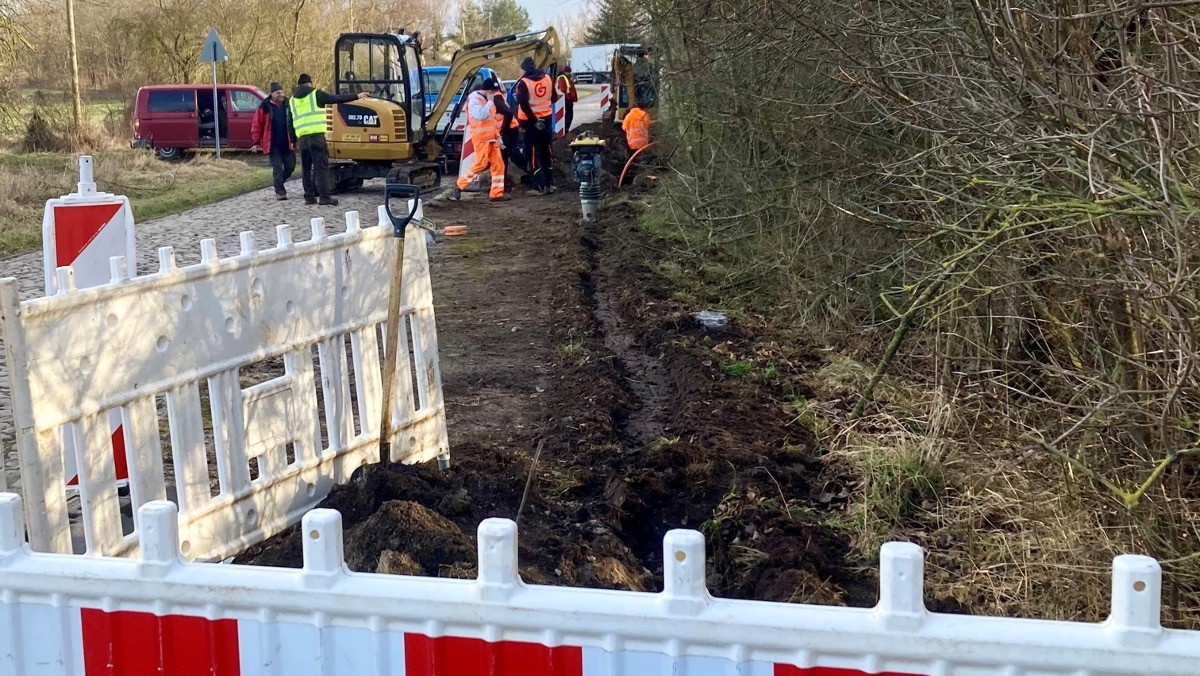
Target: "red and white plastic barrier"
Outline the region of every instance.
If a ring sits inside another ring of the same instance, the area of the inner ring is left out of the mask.
[[[83,156],[79,158],[80,178],[76,192],[48,200],[44,208],[43,227],[44,275],[46,296],[54,295],[58,290],[57,269],[66,266],[73,267],[75,285],[79,288],[87,288],[108,283],[110,279],[110,259],[121,255],[128,261],[135,261],[135,225],[131,207],[127,196],[98,192],[93,177],[93,162],[91,156]]]
[[[465,580],[349,573],[344,562],[340,514],[330,510],[309,511],[302,523],[303,568],[287,569],[182,562],[174,504],[156,501],[140,509],[143,543],[138,560],[33,554],[23,542],[20,497],[0,493],[0,673],[30,676],[120,676],[141,674],[227,676],[715,676],[1195,676],[1200,659],[1200,632],[1163,629],[1160,624],[1161,569],[1155,560],[1137,555],[1114,559],[1112,614],[1099,624],[928,613],[923,604],[923,552],[913,543],[888,543],[881,551],[879,603],[871,609],[718,599],[706,591],[705,540],[698,531],[672,530],[663,538],[664,588],[660,594],[526,585],[518,577],[516,524],[505,519],[487,519],[478,528],[478,578]]]
[[[392,397],[391,463],[449,459],[425,231],[410,225],[403,246],[401,334],[380,339],[388,308],[387,287],[361,270],[388,270],[393,263],[392,226],[382,206],[377,227],[363,227],[356,212],[346,213],[346,231],[329,236],[323,219],[313,219],[311,239],[293,243],[290,225],[277,226],[275,246],[259,252],[252,233],[242,232],[239,255],[220,259],[214,239],[200,242],[201,263],[178,268],[171,247],[160,248],[158,272],[129,278],[123,257],[114,258],[110,283],[85,289],[75,287],[70,266],[58,269],[58,294],[19,303],[16,279],[0,279],[0,320],[16,425],[21,491],[25,499],[30,542],[37,551],[118,556],[135,554],[146,531],[140,522],[123,520],[112,453],[110,414],[116,410],[123,418],[133,508],[175,493],[181,511],[182,551],[188,559],[222,560],[294,523],[361,466],[378,461],[383,395],[381,368],[387,350],[397,349],[398,367]],[[61,450],[64,436],[76,440],[79,458],[80,510],[77,520],[68,508]],[[245,371],[262,382],[243,388],[241,377]]]
[[[600,104],[601,112],[607,112],[612,107],[612,94],[611,85],[607,84],[600,84]]]
[[[564,137],[566,132],[565,125],[565,100],[562,96],[554,102],[552,110],[553,114],[553,123],[554,135],[557,137]]]
[[[461,156],[458,169],[458,176],[461,178],[469,174],[470,169],[476,160],[476,154],[473,140],[469,134],[464,134],[463,139]],[[481,174],[464,189],[465,192],[478,192],[486,190],[484,182],[484,178],[490,175],[486,172]],[[487,185],[490,186],[490,179]]]
[[[91,156],[81,156],[79,160],[80,176],[76,192],[48,200],[44,208],[43,239],[45,292],[48,297],[59,292],[57,268],[69,266],[73,269],[73,284],[78,288],[88,288],[108,283],[111,278],[111,258],[122,257],[132,265],[136,262],[135,225],[130,203],[126,196],[98,192],[93,177],[93,162]],[[111,411],[110,416],[112,456],[116,470],[115,477],[119,485],[126,486],[129,478],[122,421],[120,411]],[[71,434],[63,438],[63,459],[67,490],[78,490],[77,445]]]

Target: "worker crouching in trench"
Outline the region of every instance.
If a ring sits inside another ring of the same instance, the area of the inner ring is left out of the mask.
[[[638,172],[639,168],[647,168],[652,162],[647,150],[652,145],[651,138],[651,119],[648,111],[644,108],[642,102],[633,102],[631,109],[622,120],[622,125],[630,155],[630,160],[626,163],[621,180],[622,184],[629,183]]]

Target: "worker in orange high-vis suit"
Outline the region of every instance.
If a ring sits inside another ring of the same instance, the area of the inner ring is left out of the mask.
[[[558,96],[551,77],[542,70],[536,68],[536,63],[532,57],[526,57],[521,64],[525,74],[517,82],[517,118],[525,130],[525,146],[531,174],[531,190],[526,194],[535,195],[546,195],[555,191],[553,183],[551,146],[554,138],[552,111]]]
[[[475,161],[466,174],[459,177],[451,192],[452,199],[459,200],[464,189],[485,171],[489,171],[491,179],[489,197],[492,202],[505,201],[505,163],[501,146],[501,135],[506,117],[510,115],[510,110],[505,102],[496,78],[486,78],[478,90],[469,95],[467,108],[468,132],[475,149]]]
[[[649,115],[639,102],[635,102],[633,106],[623,119],[622,127],[626,135],[627,143],[631,151],[638,151],[650,144],[650,130],[651,120]]]

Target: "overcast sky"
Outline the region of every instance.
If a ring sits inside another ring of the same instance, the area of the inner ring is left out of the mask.
[[[587,0],[518,0],[518,3],[527,9],[531,20],[532,28],[537,29],[544,28],[556,16],[567,16],[585,11],[588,4]]]

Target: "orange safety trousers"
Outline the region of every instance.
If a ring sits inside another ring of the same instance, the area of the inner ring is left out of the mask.
[[[493,140],[480,142],[473,139],[473,143],[475,147],[475,161],[466,174],[458,178],[457,185],[460,190],[464,190],[485,171],[489,171],[491,176],[491,184],[489,197],[493,199],[504,197],[505,191],[505,164],[498,140]]]

